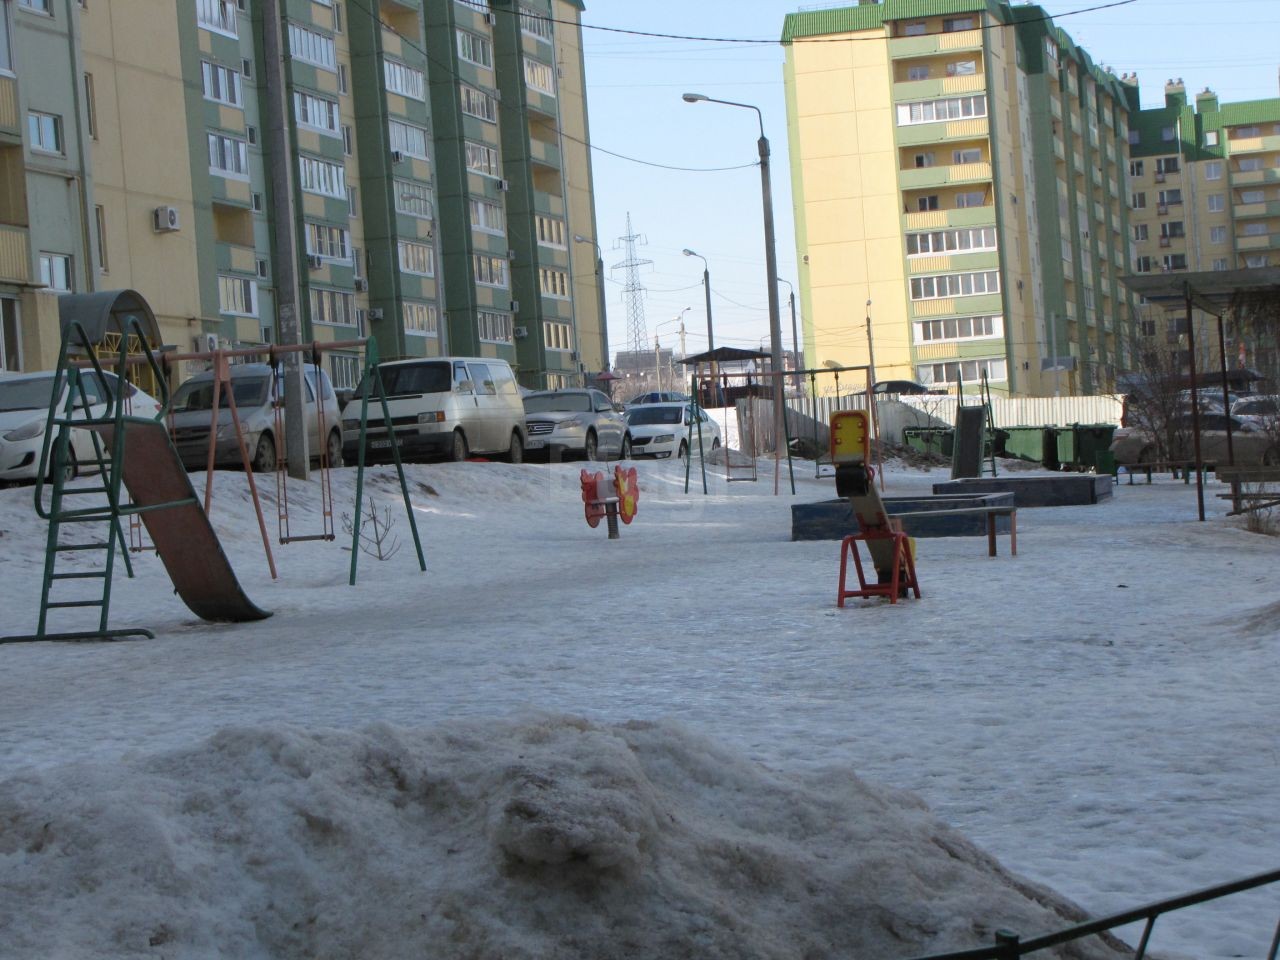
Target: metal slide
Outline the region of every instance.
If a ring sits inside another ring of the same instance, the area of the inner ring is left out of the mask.
[[[126,416],[123,420],[123,455],[121,463],[123,481],[178,594],[191,611],[205,620],[239,622],[263,620],[272,614],[257,607],[243,591],[216,534],[191,485],[189,477],[170,441],[164,422]],[[114,425],[96,426],[109,448],[113,439]]]

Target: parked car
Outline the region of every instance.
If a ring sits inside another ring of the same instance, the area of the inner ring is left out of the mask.
[[[633,457],[663,458],[687,456],[691,448],[696,448],[701,438],[701,451],[715,450],[722,445],[719,426],[699,407],[695,415],[693,406],[688,403],[668,403],[643,404],[628,411],[626,416],[631,432]]]
[[[494,358],[441,357],[381,363],[379,367],[394,431],[394,440],[404,459],[415,460],[442,456],[454,461],[463,461],[473,454],[498,455],[515,464],[523,461],[527,433],[519,388],[508,362]],[[367,459],[390,460],[392,445],[375,392],[369,397]],[[353,463],[358,452],[362,396],[357,392],[343,409],[342,440],[344,455]]]
[[[677,402],[689,402],[691,398],[686,394],[678,392],[664,391],[651,391],[637,395],[626,403],[627,407],[647,404]]]
[[[1252,395],[1239,398],[1231,406],[1231,415],[1263,425],[1270,426],[1280,423],[1280,396],[1272,395]]]
[[[1209,464],[1225,464],[1229,462],[1227,447],[1227,427],[1230,422],[1235,465],[1280,465],[1280,451],[1273,436],[1249,420],[1225,414],[1208,412],[1200,415],[1200,441],[1202,461]],[[1116,430],[1110,449],[1119,465],[1127,465],[1156,462],[1169,459],[1180,460],[1193,458],[1191,414],[1179,414],[1170,425],[1177,439],[1175,449],[1161,454],[1159,445],[1149,432],[1140,428],[1122,427]]]
[[[946,389],[938,389],[916,381],[908,380],[883,380],[873,383],[872,390],[873,395],[896,395],[945,394]]]
[[[616,458],[629,459],[632,453],[632,437],[621,408],[614,405],[604,393],[595,389],[571,388],[531,393],[524,397],[529,451],[545,452],[552,460],[580,454],[589,460]]]
[[[280,400],[282,426],[285,376],[279,367],[275,372],[277,383],[273,390],[273,368],[267,364],[232,364],[230,385],[252,468],[257,471],[275,470],[286,440],[277,434],[276,399]],[[208,371],[193,375],[174,392],[171,403],[173,440],[181,460],[188,471],[207,468],[214,387],[214,372]],[[319,460],[323,455],[331,466],[342,465],[342,438],[337,397],[326,373],[309,366],[304,368],[305,397],[304,407],[310,457]],[[240,466],[242,459],[225,383],[220,391],[214,458],[215,467]],[[317,392],[323,409],[324,431],[323,437],[317,407]]]
[[[55,384],[56,372],[48,371],[8,376],[0,380],[0,481],[34,480],[41,470],[49,471],[50,467],[39,462],[44,445],[49,406]],[[96,371],[86,370],[81,376],[89,406],[87,412],[77,397],[73,416],[82,419],[103,417],[112,412],[109,405],[120,383],[114,374],[104,372],[100,381]],[[97,464],[92,431],[76,429],[70,434],[71,460],[65,467],[65,477],[69,479]],[[126,412],[133,416],[156,417],[160,406],[153,397],[131,384],[125,384],[127,391]],[[60,385],[58,407],[64,410],[68,397],[68,387],[65,378]]]

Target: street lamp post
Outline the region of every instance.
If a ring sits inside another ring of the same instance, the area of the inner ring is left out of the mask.
[[[596,254],[595,270],[597,282],[599,316],[603,366],[605,370],[610,370],[610,360],[608,348],[606,301],[604,289],[603,264],[601,248],[594,240],[580,234],[575,234],[573,240],[577,243],[589,243],[595,248]]]
[[[659,336],[657,331],[670,324],[680,323],[681,348],[682,352],[684,348],[684,326],[683,321],[684,315],[692,308],[686,307],[676,317],[659,323],[654,327],[655,355],[655,374],[658,380],[657,388],[660,393],[662,388]]]
[[[709,267],[706,258],[686,247],[682,252],[684,256],[698,257],[704,264],[703,280],[708,340],[707,352],[711,353],[715,349],[712,317],[711,294],[709,276]],[[716,406],[714,398],[720,396],[716,390],[717,382],[717,372],[714,360],[710,364],[711,389],[707,392],[708,401],[711,405]]]
[[[681,98],[688,103],[709,102],[755,110],[760,128],[758,143],[761,176],[767,282],[770,327],[771,361],[773,372],[773,393],[775,444],[775,460],[780,459],[785,441],[784,384],[782,374],[782,348],[773,210],[769,161],[770,151],[769,142],[764,133],[762,112],[754,105],[712,98],[698,93],[684,93]]]
[[[802,376],[800,372],[802,364],[800,358],[798,342],[798,333],[795,290],[791,282],[783,278],[779,278],[779,283],[785,283],[789,289],[789,300],[793,337],[793,355],[796,369],[795,378],[795,384],[797,391],[801,391],[803,387]]]

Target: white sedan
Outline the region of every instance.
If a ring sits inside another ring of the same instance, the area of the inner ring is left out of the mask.
[[[8,376],[0,380],[0,482],[35,479],[41,467],[40,461],[55,375],[52,371]],[[89,403],[88,417],[96,419],[110,414],[109,402],[119,382],[114,375],[104,372],[105,385],[92,370],[82,373],[85,393]],[[96,464],[91,431],[77,429],[71,433],[72,460],[65,468],[68,479]],[[127,384],[127,413],[134,416],[155,417],[160,406],[154,398],[131,384]],[[68,388],[63,380],[59,400],[59,411],[65,410]],[[75,416],[82,419],[86,415],[77,397]]]
[[[637,458],[645,457],[664,458],[687,456],[691,448],[697,450],[701,439],[701,451],[712,451],[722,446],[719,426],[700,408],[696,410],[691,404],[680,402],[640,404],[628,410],[627,416],[632,442],[632,457]]]

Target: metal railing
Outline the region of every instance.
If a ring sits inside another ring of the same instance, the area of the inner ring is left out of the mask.
[[[1145,920],[1145,927],[1133,960],[1143,960],[1156,919],[1163,914],[1221,898],[1244,891],[1280,881],[1280,869],[1260,874],[1160,901],[1023,941],[1017,933],[1006,930],[995,931],[993,946],[914,958],[912,960],[1013,960],[1051,947],[1103,933],[1118,927]],[[1280,924],[1278,922],[1266,960],[1276,960],[1280,942]]]

